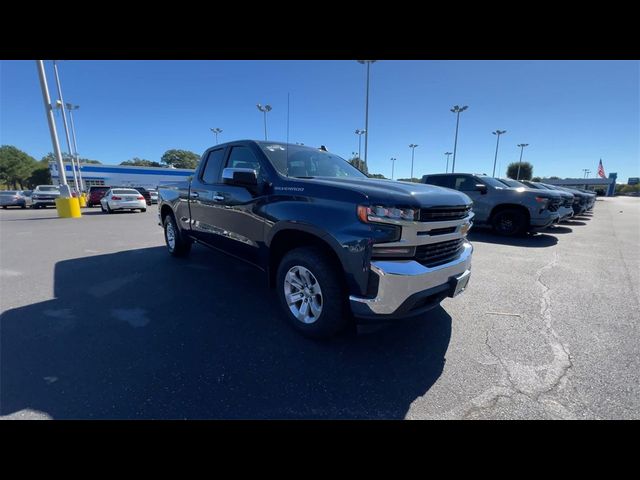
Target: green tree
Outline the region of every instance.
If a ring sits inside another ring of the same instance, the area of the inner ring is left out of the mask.
[[[507,177],[512,179],[527,180],[531,180],[533,173],[533,165],[528,162],[513,162],[508,165],[507,170]],[[515,178],[517,177],[519,165],[520,165],[520,169],[519,178]]]
[[[413,177],[415,178],[399,178],[398,181],[410,182],[415,183],[421,183],[421,179],[417,178]]]
[[[541,177],[536,177],[538,176],[534,177],[533,177],[531,181],[536,182],[540,182],[542,181]]]
[[[42,158],[41,161],[48,165],[49,162],[55,162],[57,157],[51,152],[50,152]],[[79,157],[81,164],[101,164],[101,162],[97,160],[90,159]],[[63,162],[71,162],[71,155],[67,152],[62,152]]]
[[[195,169],[197,166],[200,159],[199,155],[193,152],[186,150],[171,149],[166,151],[161,158],[161,162],[165,164],[176,168]]]
[[[126,161],[121,162],[120,165],[131,166],[136,166],[157,167],[163,167],[163,165],[158,162],[156,162],[144,159],[141,159],[137,157],[135,157],[131,159]]]
[[[551,180],[558,180],[561,178],[556,176],[552,176],[548,178]]]
[[[13,146],[9,145],[4,145],[0,147],[0,182],[11,186],[15,189],[19,188],[23,189],[27,180],[37,166],[37,162],[33,157]]]
[[[356,156],[348,161],[350,164],[359,170],[366,175],[368,175],[368,168],[364,161],[360,158]]]
[[[26,181],[28,188],[32,189],[39,185],[52,185],[52,180],[49,167],[45,166],[46,167],[39,167],[34,170],[31,175]]]
[[[370,174],[368,175],[370,178],[385,179],[387,178],[384,175],[380,174]]]

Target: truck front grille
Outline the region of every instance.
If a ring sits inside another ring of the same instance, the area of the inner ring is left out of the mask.
[[[572,207],[573,201],[572,197],[564,200],[563,205],[566,207]]]
[[[418,246],[416,249],[415,260],[428,267],[437,266],[453,259],[462,251],[464,243],[464,239],[460,238],[460,239],[423,245]]]
[[[552,212],[556,212],[560,206],[561,204],[561,200],[553,200],[548,204],[547,209]]]
[[[424,208],[420,210],[420,221],[424,222],[458,220],[466,217],[471,209],[471,206],[459,206],[455,207],[442,207]]]

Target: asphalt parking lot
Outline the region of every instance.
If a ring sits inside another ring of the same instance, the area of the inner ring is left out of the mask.
[[[281,318],[276,299],[257,270],[197,245],[188,259],[173,259],[166,254],[154,204],[146,213],[101,214],[98,208],[84,210],[82,219],[58,219],[55,210],[0,210],[0,418],[108,419],[115,418],[205,419],[214,418],[500,419],[640,419],[640,198],[599,198],[593,212],[534,236],[509,240],[478,230],[469,235],[475,248],[471,281],[466,292],[425,316],[370,331],[348,334],[325,343],[306,340],[290,329]]]

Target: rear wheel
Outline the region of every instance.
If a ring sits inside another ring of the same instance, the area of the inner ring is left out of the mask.
[[[492,221],[493,231],[504,236],[513,236],[523,234],[527,226],[527,219],[524,213],[516,209],[504,209],[494,214]]]
[[[107,201],[106,206],[106,213],[110,214],[114,212],[113,211],[110,207]]]
[[[185,256],[190,252],[192,243],[189,239],[185,238],[179,230],[172,214],[167,214],[164,220],[164,233],[166,245],[169,252],[172,256],[180,257]]]
[[[148,209],[144,208],[139,210],[142,212],[143,212],[143,213],[147,211],[147,210]]]
[[[279,299],[282,307],[289,322],[294,328],[305,336],[318,339],[328,338],[339,333],[347,328],[351,320],[345,300],[346,294],[341,280],[340,273],[326,253],[315,247],[303,247],[291,251],[284,256],[278,268],[276,286]]]

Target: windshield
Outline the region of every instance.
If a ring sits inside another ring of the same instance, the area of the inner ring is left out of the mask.
[[[503,183],[496,179],[491,177],[479,177],[480,180],[486,184],[495,188],[502,189],[506,188],[507,186]]]
[[[38,186],[37,189],[38,191],[51,192],[57,192],[59,191],[59,187],[55,186]]]
[[[285,176],[302,178],[317,177],[336,177],[367,178],[365,175],[342,158],[332,153],[309,147],[294,145],[289,145],[287,150],[287,144],[276,144],[264,142],[259,142],[259,146],[279,173]]]
[[[500,179],[500,181],[511,187],[518,188],[529,188],[528,186],[518,181],[511,179]]]

